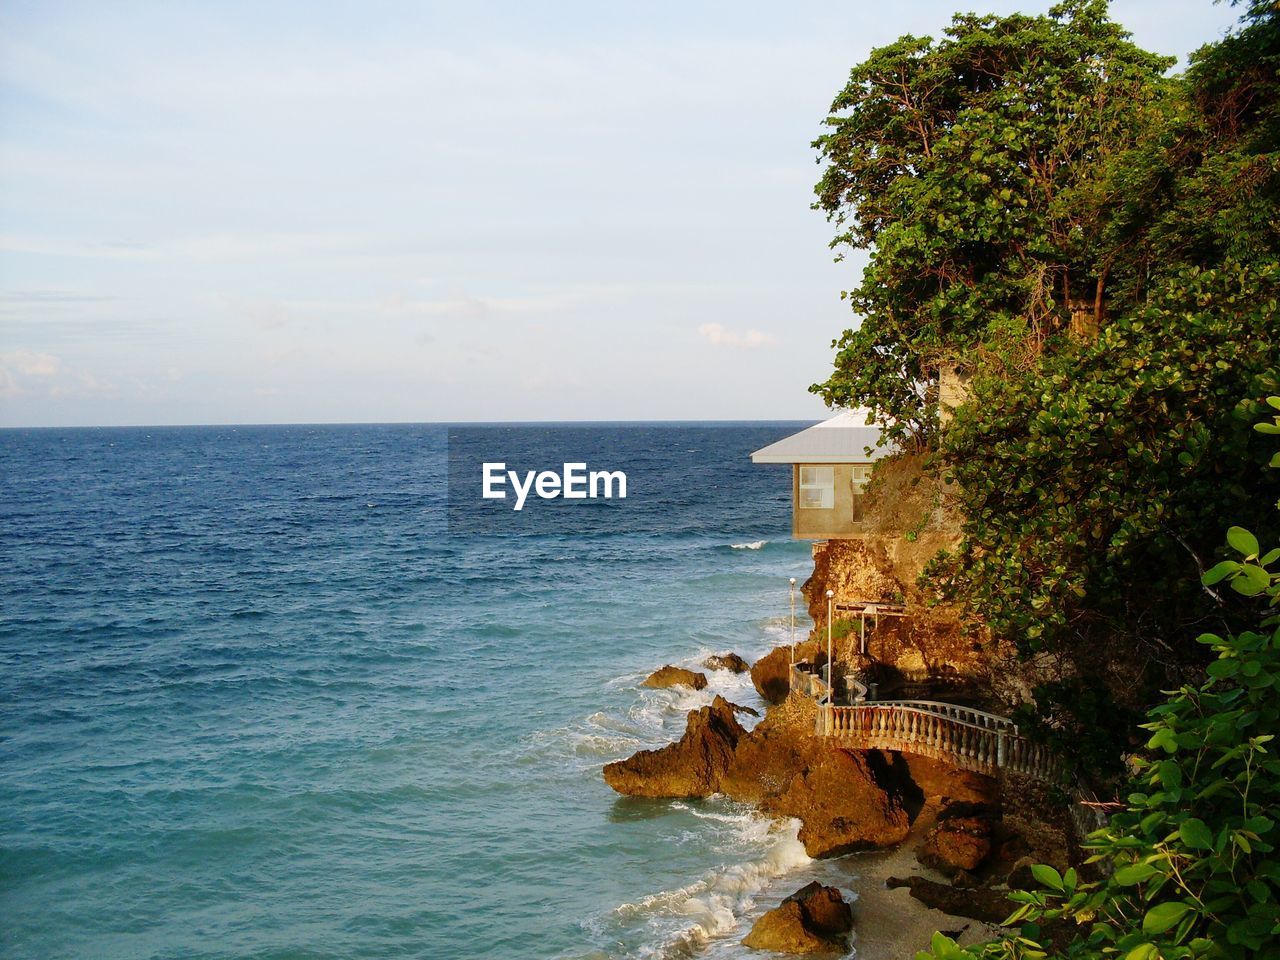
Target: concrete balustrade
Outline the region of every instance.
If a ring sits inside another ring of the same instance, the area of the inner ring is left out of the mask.
[[[888,701],[883,702],[841,706],[820,702],[816,733],[846,741],[860,749],[887,749],[922,755],[945,761],[963,769],[990,775],[1003,771],[1048,780],[1056,777],[1059,769],[1048,749],[1020,735],[1016,725],[1006,718],[958,705],[932,701]]]

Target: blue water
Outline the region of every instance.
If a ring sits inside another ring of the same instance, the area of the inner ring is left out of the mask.
[[[543,958],[734,954],[745,922],[807,867],[790,825],[773,823],[726,802],[642,802],[615,797],[598,775],[601,764],[679,735],[686,711],[720,693],[759,706],[748,680],[716,672],[706,692],[642,691],[636,683],[663,662],[695,664],[710,652],[733,650],[751,659],[786,639],[787,577],[809,574],[809,546],[790,541],[787,468],[752,467],[747,452],[794,431],[795,424],[604,426],[557,438],[593,465],[628,471],[626,501],[531,504],[520,518],[493,515],[489,529],[465,530],[446,523],[447,430],[433,426],[234,427],[2,431],[0,443],[0,954],[17,958]],[[522,426],[500,439],[510,458],[528,466],[545,453],[546,431]],[[456,456],[496,438],[466,430],[454,437]]]

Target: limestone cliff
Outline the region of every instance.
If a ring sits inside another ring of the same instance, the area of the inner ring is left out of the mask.
[[[904,604],[906,615],[866,623],[866,657],[861,654],[862,626],[856,616],[835,612],[833,654],[838,664],[859,668],[882,685],[881,694],[922,696],[921,683],[950,684],[976,691],[985,689],[992,657],[988,634],[979,624],[964,621],[957,609],[934,605],[932,596],[918,587],[918,577],[937,552],[954,547],[959,537],[959,520],[949,511],[946,487],[924,473],[920,456],[902,456],[879,466],[867,494],[865,536],[814,544],[814,571],[802,588],[816,627],[811,637],[825,647],[827,608],[826,591],[832,590],[836,601],[875,601]]]

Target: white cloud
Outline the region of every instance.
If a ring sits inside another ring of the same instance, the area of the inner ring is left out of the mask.
[[[62,365],[59,358],[50,354],[23,349],[19,349],[0,353],[0,367],[10,370],[25,377],[46,379],[58,375]]]
[[[699,335],[714,345],[741,348],[756,348],[768,345],[774,342],[774,336],[751,328],[741,332],[732,330],[719,323],[702,324],[698,329]]]

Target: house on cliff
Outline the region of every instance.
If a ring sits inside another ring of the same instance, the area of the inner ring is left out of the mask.
[[[880,445],[880,428],[867,424],[866,410],[854,410],[841,413],[825,421],[756,451],[750,455],[754,464],[792,464],[793,538],[819,540],[858,537],[864,532],[864,496],[874,462],[893,452],[892,447]]]

